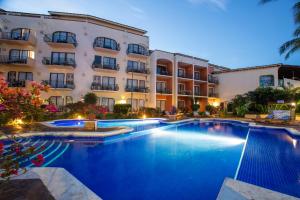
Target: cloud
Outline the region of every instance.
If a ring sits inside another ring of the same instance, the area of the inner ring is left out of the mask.
[[[224,11],[227,9],[227,0],[186,0],[189,2],[193,4],[204,4],[213,5],[215,7]]]

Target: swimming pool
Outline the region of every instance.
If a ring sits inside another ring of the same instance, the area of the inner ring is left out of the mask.
[[[140,131],[154,128],[159,127],[164,125],[159,122],[164,121],[164,119],[158,118],[151,118],[147,119],[131,119],[125,120],[127,119],[117,120],[98,120],[96,125],[100,128],[104,128],[117,127],[124,126],[129,127],[134,129],[134,131]],[[71,120],[57,120],[49,122],[47,123],[55,127],[75,127],[73,128],[80,127],[84,127],[85,123],[85,120],[78,120],[75,119]]]
[[[43,144],[46,148],[43,153],[46,158],[44,166],[63,167],[71,173],[103,199],[215,199],[225,178],[229,177],[295,196],[300,197],[300,147],[299,139],[293,138],[284,129],[269,129],[249,127],[246,123],[212,121],[208,122],[194,121],[175,125],[171,125],[140,131],[141,135],[133,133],[123,137],[110,139],[103,141],[92,139],[84,141],[72,140],[68,138],[52,139],[40,137],[34,137],[26,139],[21,139],[23,143],[32,144],[38,147]],[[27,167],[30,163],[24,163]]]

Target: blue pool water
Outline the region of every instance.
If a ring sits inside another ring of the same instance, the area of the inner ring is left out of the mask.
[[[19,142],[39,147],[45,146],[43,154],[46,158],[44,166],[62,167],[67,170],[103,199],[203,199],[208,200],[216,198],[225,177],[237,178],[239,180],[265,187],[270,189],[300,197],[300,144],[298,139],[293,138],[284,130],[250,128],[246,125],[241,123],[232,123],[208,122],[200,123],[195,121],[178,125],[169,125],[158,128],[148,129],[141,135],[133,133],[119,138],[117,141],[115,137],[105,141],[94,139],[81,140],[66,138],[55,139],[38,137],[23,139]],[[29,167],[30,163],[25,161],[23,165]]]
[[[164,125],[159,122],[164,120],[163,119],[136,119],[132,120],[98,120],[97,122],[97,126],[101,128],[106,128],[124,126],[130,127],[134,129],[134,131],[142,131],[162,126]],[[57,121],[49,122],[49,123],[57,127],[84,127],[85,121],[83,120],[55,120]]]

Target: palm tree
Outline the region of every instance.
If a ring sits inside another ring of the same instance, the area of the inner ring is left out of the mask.
[[[279,49],[280,55],[285,54],[285,59],[287,59],[295,52],[300,50],[300,1],[298,1],[294,4],[293,8],[294,16],[294,21],[296,25],[296,30],[295,30],[293,35],[293,39],[290,40],[281,45],[281,46]],[[264,4],[275,0],[260,0],[260,4]]]

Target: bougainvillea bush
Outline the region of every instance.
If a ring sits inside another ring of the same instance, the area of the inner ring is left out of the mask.
[[[6,124],[10,121],[16,120],[17,119],[21,119],[27,121],[39,120],[44,113],[45,113],[45,109],[41,107],[43,101],[40,96],[42,92],[48,91],[49,87],[35,82],[31,82],[31,86],[28,88],[20,88],[8,87],[7,83],[2,76],[0,78],[0,126]]]
[[[26,163],[32,163],[33,166],[40,167],[44,162],[44,158],[42,154],[41,153],[44,149],[46,147],[39,147],[39,150],[34,147],[29,145],[24,145],[16,141],[12,136],[9,140],[10,140],[10,144],[4,145],[3,141],[0,141],[0,177],[5,180],[9,180],[13,176],[17,176],[26,173],[28,169],[23,166]]]
[[[0,78],[0,127],[8,124],[12,122],[30,121],[37,120],[42,117],[45,113],[50,112],[54,112],[55,108],[52,106],[42,107],[43,100],[40,98],[41,92],[46,92],[50,87],[39,84],[35,82],[31,82],[30,88],[18,88],[8,87],[7,83],[2,76]],[[39,147],[37,150],[35,147],[28,144],[23,144],[18,142],[13,135],[6,134],[6,135],[0,133],[0,137],[6,137],[7,145],[0,139],[0,177],[5,180],[9,180],[11,176],[16,176],[25,173],[27,169],[24,166],[25,163],[32,163],[33,166],[40,166],[44,163],[44,158],[41,153],[45,147]]]

